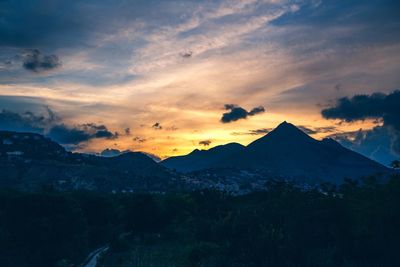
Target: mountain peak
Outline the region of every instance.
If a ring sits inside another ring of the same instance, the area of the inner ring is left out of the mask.
[[[280,124],[273,130],[264,137],[266,137],[273,138],[271,137],[278,138],[291,139],[295,138],[297,140],[298,138],[302,138],[313,139],[294,125],[285,121]]]
[[[273,130],[264,136],[248,145],[248,149],[264,150],[266,146],[271,146],[277,147],[285,145],[285,148],[289,143],[297,146],[307,144],[311,142],[316,142],[316,141],[298,128],[294,125],[285,121],[280,124]]]
[[[294,131],[292,130],[298,131],[302,131],[296,127],[296,126],[292,124],[287,122],[288,121],[285,121],[281,123],[273,130],[276,131]]]

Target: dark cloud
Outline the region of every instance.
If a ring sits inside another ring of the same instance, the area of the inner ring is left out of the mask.
[[[42,134],[51,138],[58,143],[65,145],[78,145],[79,143],[86,142],[92,139],[100,138],[109,139],[114,139],[118,137],[118,133],[113,133],[104,125],[99,125],[92,123],[71,126],[64,123],[62,121],[51,109],[47,108],[47,115],[38,115],[31,112],[17,113],[5,110],[1,111],[0,116],[0,130],[4,130],[22,132],[32,132]]]
[[[201,142],[200,140],[198,144],[201,145],[205,146],[209,146],[212,142],[211,140],[202,140]]]
[[[23,55],[23,67],[26,69],[34,72],[38,72],[51,70],[57,68],[61,66],[61,62],[57,55],[46,55],[42,54],[39,50],[35,49],[32,49]]]
[[[100,65],[103,68],[86,69],[84,76],[79,67],[74,67],[52,74],[53,79],[94,86],[122,84],[131,81],[136,78],[136,74],[128,73],[126,66],[130,64],[130,55],[132,55],[132,49],[137,50],[145,45],[145,35],[153,33],[161,25],[176,25],[186,20],[180,15],[195,7],[189,3],[196,0],[179,0],[180,3],[158,0],[137,0],[133,1],[119,0],[89,0],[85,1],[75,0],[58,0],[54,1],[42,0],[35,0],[34,4],[21,1],[8,1],[0,0],[0,68],[7,68],[7,72],[0,72],[0,83],[12,84],[23,83],[48,84],[49,80],[23,73],[13,66],[9,67],[2,65],[1,61],[18,53],[23,49],[36,48],[44,54],[56,54],[64,59],[77,54],[85,53],[85,61]],[[118,37],[118,41],[110,41],[106,39],[117,37],[121,31],[130,31],[141,32],[142,37],[131,42],[123,41]],[[29,70],[36,65],[28,64]],[[22,65],[20,57],[17,63]],[[44,68],[50,64],[44,64]]]
[[[321,113],[324,118],[331,119],[339,119],[346,122],[351,122],[368,119],[372,119],[383,122],[383,127],[387,127],[390,131],[392,136],[392,149],[398,154],[400,154],[400,91],[395,91],[389,94],[377,93],[370,95],[357,95],[350,98],[346,97],[338,99],[336,103],[333,107],[327,108],[322,110]]]
[[[221,120],[222,123],[228,123],[242,119],[246,119],[248,116],[252,116],[265,112],[265,108],[262,106],[257,107],[253,108],[250,112],[247,111],[243,108],[234,104],[225,104],[225,109],[230,111],[223,114]]]
[[[98,138],[115,139],[119,137],[119,133],[117,132],[113,132],[115,133],[110,132],[105,125],[99,125],[92,123],[86,123],[88,124],[84,124],[76,126],[74,126],[78,129],[81,129],[87,133],[92,137],[90,138]]]
[[[125,128],[124,131],[125,135],[130,136],[131,135],[131,131],[129,127]]]
[[[317,133],[317,131],[309,128],[305,126],[299,125],[301,126],[296,126],[305,133],[309,135],[312,135]]]
[[[391,43],[399,41],[399,36],[394,33],[400,24],[398,18],[398,14],[400,10],[400,1],[392,0],[370,1],[356,0],[341,2],[334,0],[324,0],[322,1],[303,1],[301,9],[297,12],[288,13],[276,19],[272,23],[278,26],[287,26],[306,27],[311,30],[309,35],[304,33],[302,38],[313,37],[319,29],[324,29],[323,34],[333,28],[342,27],[354,27],[352,35],[346,36],[348,38],[338,38],[338,36],[327,36],[327,38],[333,38],[336,43],[351,45],[357,43],[379,44],[380,43]],[[289,42],[296,41],[289,38]]]
[[[388,165],[397,158],[397,157],[391,148],[392,141],[392,135],[387,127],[377,126],[370,130],[365,130],[361,129],[357,131],[353,131],[341,133],[336,133],[329,136],[334,139],[340,143],[344,146],[368,157],[381,163],[381,164]]]
[[[67,126],[64,124],[59,124],[61,125],[56,125],[51,128],[48,133],[49,138],[50,137],[57,142],[63,144],[68,144],[75,145],[85,141],[87,141],[94,137],[93,136],[81,129],[75,128],[71,128]]]
[[[316,127],[314,128],[316,132],[317,131],[319,133],[331,133],[335,131],[336,129],[336,127],[332,126],[327,126],[325,127]]]
[[[147,139],[139,137],[140,136],[137,136],[132,139],[132,140],[139,143],[143,143],[147,141]]]
[[[313,127],[313,128],[308,126],[300,125],[301,126],[296,126],[304,132],[309,135],[312,135],[320,133],[330,133],[335,131],[336,129],[337,128],[333,126],[321,127]]]
[[[250,116],[256,115],[260,113],[264,113],[265,112],[265,108],[263,106],[259,106],[254,108],[247,114]]]
[[[73,126],[69,126],[65,124],[60,124],[52,126],[45,135],[49,137],[55,141],[61,144],[66,145],[76,145],[83,142],[86,142],[92,139],[102,138],[107,139],[114,139],[118,138],[118,133],[113,133],[108,130],[104,125],[96,125],[91,123],[89,124],[77,125]]]
[[[273,129],[271,128],[260,128],[262,129],[249,130],[249,134],[254,135],[264,135],[268,133]]]
[[[191,58],[193,54],[193,51],[188,51],[186,52],[180,53],[180,56],[184,58]]]
[[[107,130],[100,130],[102,131],[97,131],[95,135],[94,134],[95,138],[102,138],[111,139],[115,139],[119,137],[119,133],[117,132],[115,132],[113,133]]]
[[[23,132],[28,132],[43,133],[48,125],[56,124],[59,119],[49,108],[46,108],[47,112],[47,115],[36,115],[29,111],[21,113],[17,113],[10,111],[6,110],[2,110],[0,114],[0,130],[18,131]]]
[[[188,6],[192,6],[189,1],[185,1],[180,5],[171,5],[169,1],[151,0],[137,0],[133,1],[119,0],[88,0],[83,2],[79,0],[58,1],[36,0],[34,4],[29,4],[18,1],[0,1],[0,15],[1,19],[0,28],[0,46],[11,47],[24,47],[28,46],[33,47],[51,46],[58,47],[69,47],[86,45],[101,34],[115,33],[115,30],[142,19],[147,21],[150,26],[159,27],[159,25],[164,25],[171,21],[171,16],[179,22],[182,11],[187,11]]]
[[[268,133],[273,129],[271,128],[259,128],[261,129],[256,129],[250,130],[246,132],[232,132],[231,135],[264,135]]]
[[[152,125],[152,128],[157,130],[161,130],[162,128],[161,124],[158,122],[156,122],[156,123]]]

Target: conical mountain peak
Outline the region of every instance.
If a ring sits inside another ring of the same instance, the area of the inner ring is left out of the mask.
[[[298,128],[292,124],[285,121],[280,124],[273,130],[263,137],[255,141],[248,145],[248,148],[255,148],[260,149],[266,145],[270,146],[270,144],[276,145],[292,143],[298,145],[302,144],[316,141]]]
[[[344,177],[358,178],[368,174],[387,171],[384,167],[354,152],[343,147],[338,143],[331,139],[326,139],[322,141],[314,139],[301,130],[303,127],[297,127],[290,123],[284,121],[273,130],[264,136],[254,141],[246,147],[236,144],[230,144],[219,146],[195,155],[191,154],[184,156],[170,158],[163,161],[163,166],[183,172],[189,172],[209,169],[230,170],[243,169],[252,172],[259,173],[268,177],[281,177],[291,179],[299,179],[299,181],[328,181],[334,183],[338,183],[342,182]]]
[[[306,135],[306,134],[294,125],[285,121],[284,121],[275,128],[271,133],[275,132],[276,133],[287,135],[292,134]]]

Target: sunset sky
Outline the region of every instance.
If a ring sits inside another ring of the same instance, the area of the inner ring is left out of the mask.
[[[388,135],[383,133],[366,145],[383,149],[396,158],[399,139],[400,119],[399,111],[394,108],[386,109],[380,104],[376,111],[353,115],[343,108],[361,103],[352,96],[363,94],[372,106],[378,101],[400,108],[400,104],[396,89],[400,89],[400,1],[354,0],[347,1],[321,0],[222,0],[218,1],[162,0],[91,0],[87,1],[65,0],[2,0],[0,6],[0,129],[38,132],[48,135],[72,150],[90,152],[99,152],[106,148],[149,152],[163,158],[174,155],[186,154],[196,148],[205,149],[230,142],[247,144],[261,136],[285,120],[297,125],[317,139],[330,136],[349,142],[362,138],[359,145],[377,131],[388,129]]]

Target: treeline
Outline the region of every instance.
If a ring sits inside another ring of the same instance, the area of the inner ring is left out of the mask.
[[[324,185],[318,190],[306,190],[284,182],[270,182],[267,186],[268,190],[243,196],[232,196],[219,192],[205,192],[179,193],[164,195],[145,195],[141,194],[119,195],[88,192],[59,192],[45,191],[37,193],[9,192],[0,192],[0,265],[6,267],[45,266],[74,266],[83,261],[89,252],[105,244],[110,244],[110,249],[99,266],[189,266],[226,267],[295,266],[400,266],[399,244],[400,240],[400,177],[394,177],[387,183],[378,185],[373,178],[366,179],[362,185],[349,181],[339,187]]]

